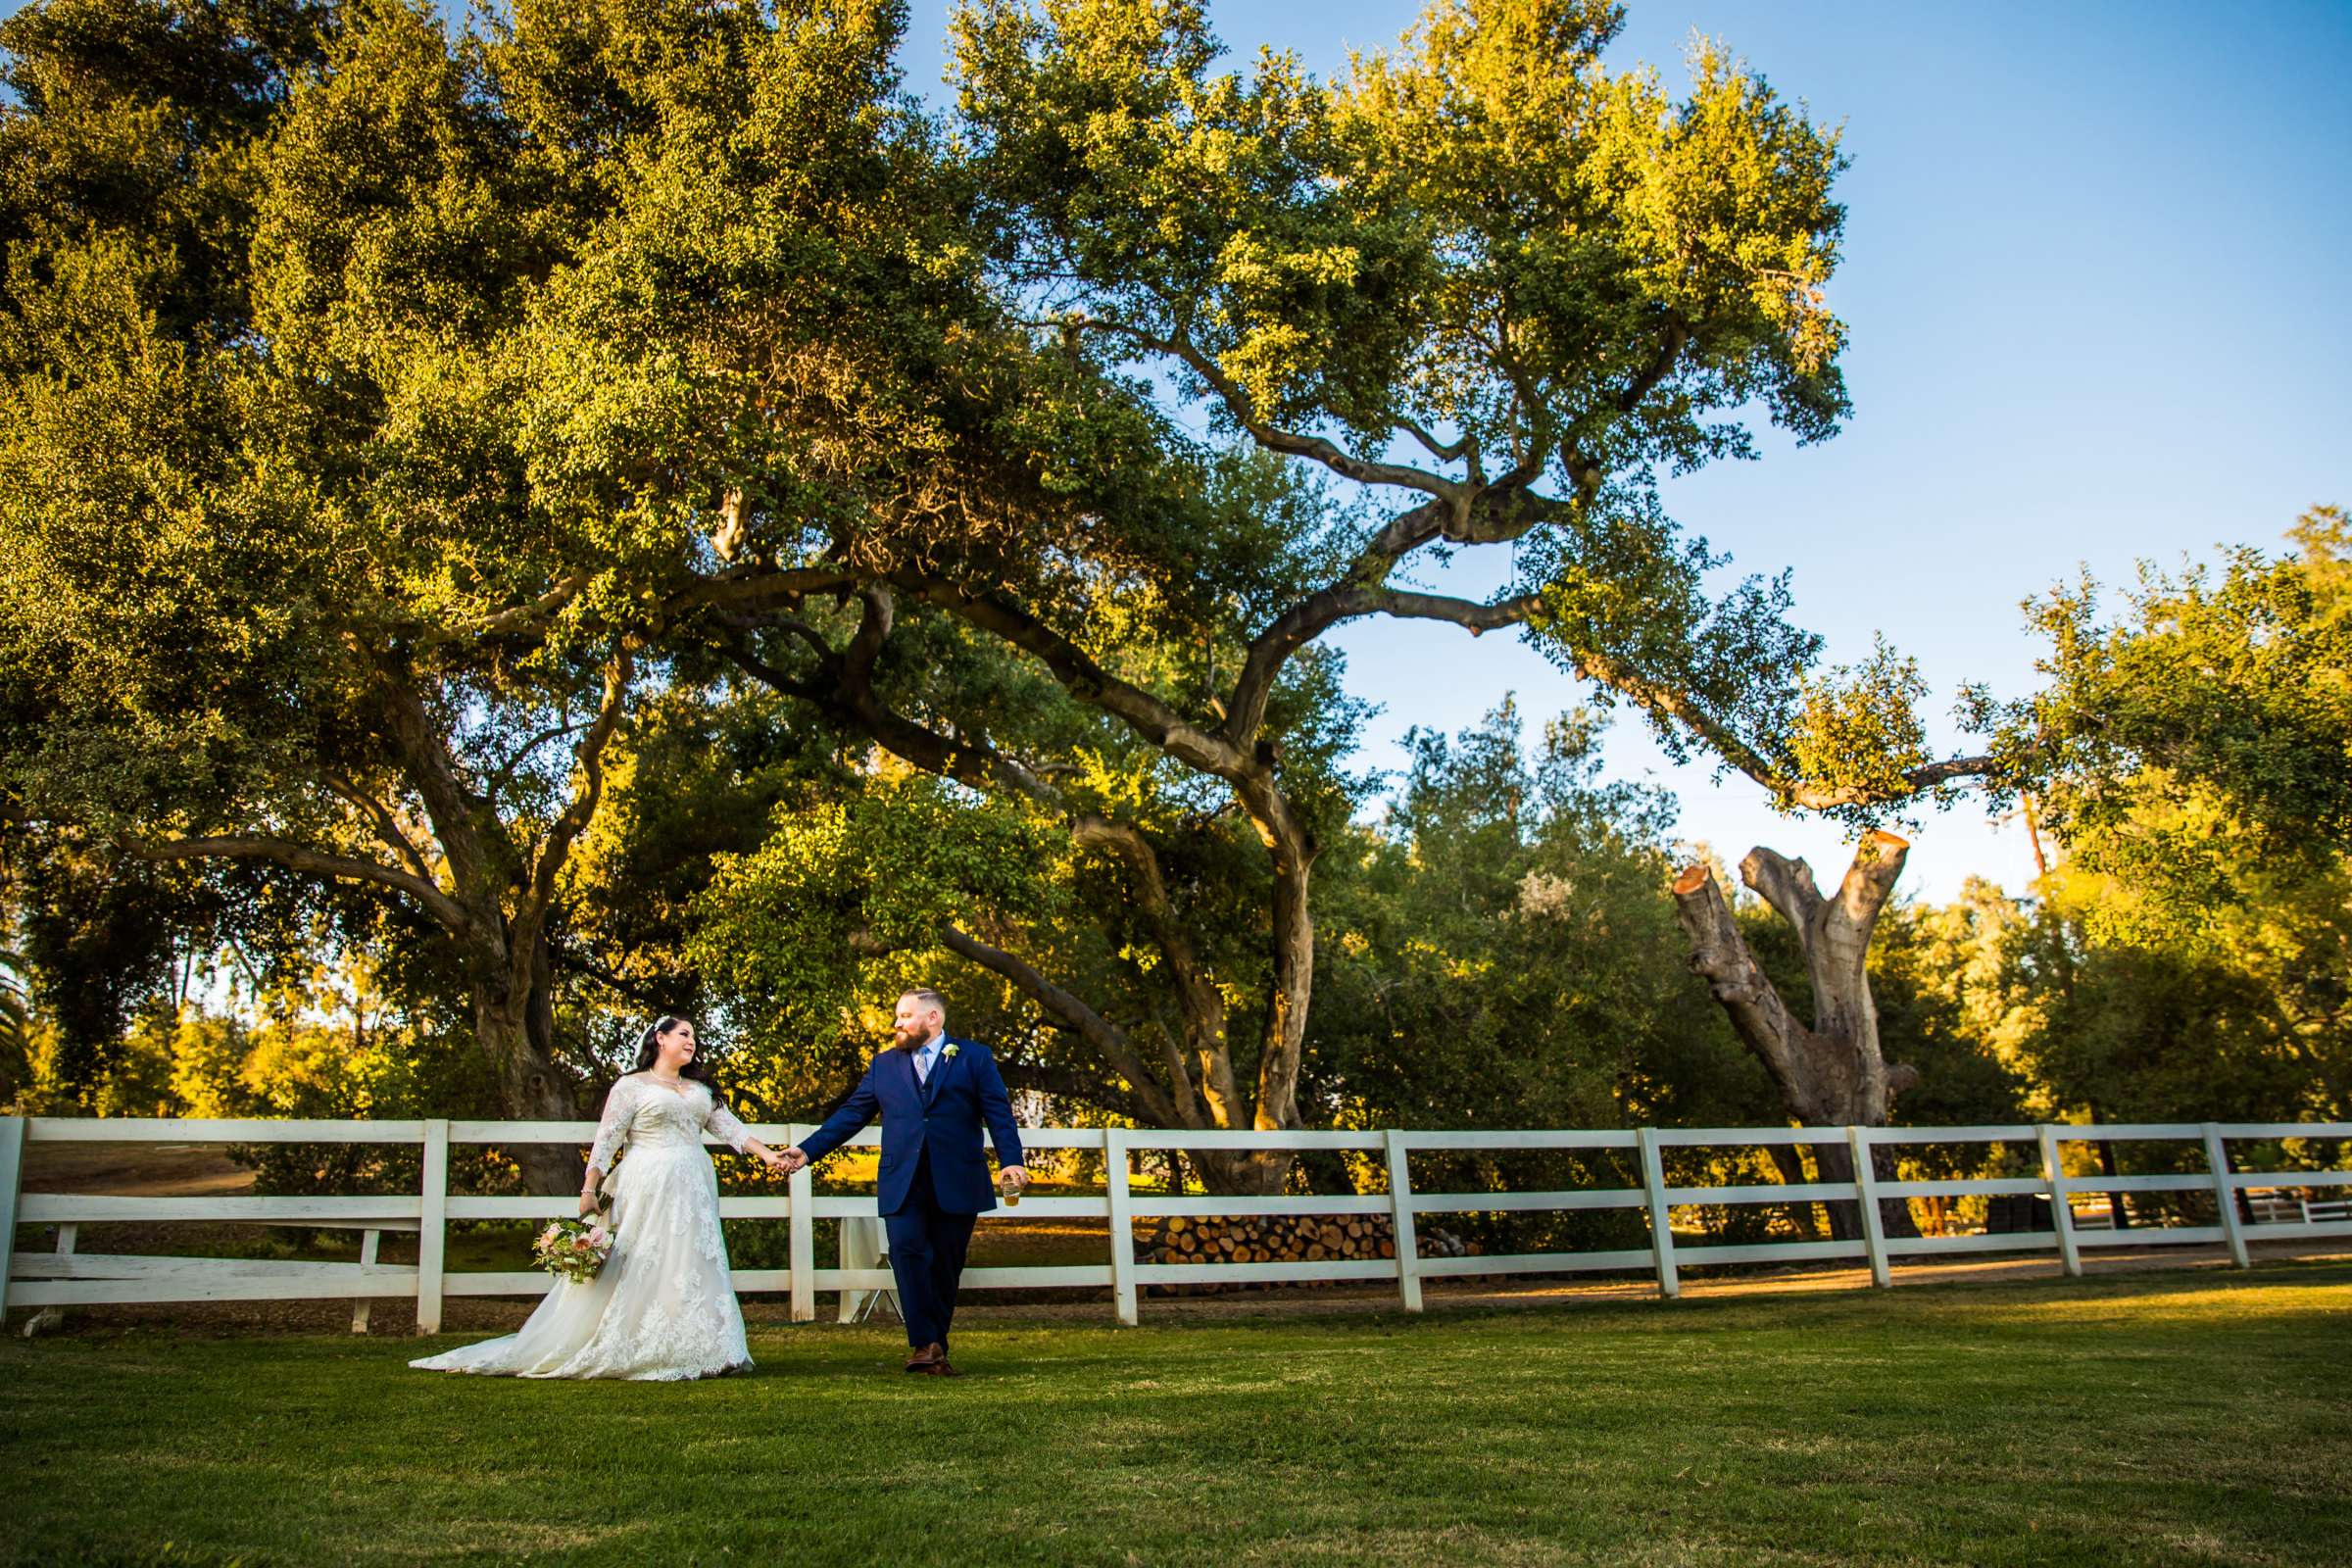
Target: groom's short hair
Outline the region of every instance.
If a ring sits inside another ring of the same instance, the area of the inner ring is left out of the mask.
[[[902,997],[915,999],[919,1004],[937,1010],[940,1014],[944,1030],[947,1013],[945,1000],[941,993],[927,987],[907,989]]]

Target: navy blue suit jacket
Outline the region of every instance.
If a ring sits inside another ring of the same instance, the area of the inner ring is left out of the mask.
[[[982,1137],[983,1125],[993,1138],[1000,1166],[1022,1164],[1023,1155],[1007,1094],[987,1047],[950,1036],[943,1045],[956,1048],[955,1055],[941,1054],[927,1084],[917,1083],[911,1053],[892,1048],[877,1055],[852,1096],[799,1146],[813,1164],[880,1115],[883,1123],[880,1165],[877,1180],[878,1212],[891,1215],[906,1205],[920,1158],[926,1151],[937,1206],[950,1213],[981,1213],[997,1206]]]

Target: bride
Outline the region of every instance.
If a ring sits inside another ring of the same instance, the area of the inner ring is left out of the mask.
[[[703,1145],[706,1133],[781,1170],[783,1158],[761,1143],[725,1107],[697,1056],[693,1023],[664,1016],[642,1036],[635,1070],[616,1081],[606,1102],[579,1203],[583,1217],[595,1208],[600,1180],[624,1145],[629,1153],[611,1177],[612,1250],[598,1275],[585,1283],[559,1279],[518,1333],[410,1362],[425,1370],[549,1378],[690,1379],[750,1368],[750,1357],[721,1232],[715,1173]]]

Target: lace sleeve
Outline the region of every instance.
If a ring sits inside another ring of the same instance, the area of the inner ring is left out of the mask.
[[[705,1120],[706,1130],[739,1152],[743,1152],[753,1138],[752,1133],[727,1107],[713,1097],[710,1110]]]
[[[588,1157],[588,1165],[591,1178],[599,1177],[611,1168],[613,1158],[625,1141],[632,1110],[636,1100],[631,1079],[624,1076],[615,1083],[608,1097],[597,1135]]]

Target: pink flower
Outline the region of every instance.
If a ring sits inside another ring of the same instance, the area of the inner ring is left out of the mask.
[[[609,1234],[601,1225],[592,1229],[589,1235],[589,1239],[593,1245],[600,1249],[609,1245],[610,1239]]]

